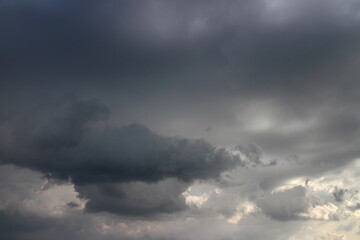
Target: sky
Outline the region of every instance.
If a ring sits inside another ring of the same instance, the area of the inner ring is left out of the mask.
[[[0,0],[0,239],[13,240],[63,239],[92,240],[355,240],[360,238],[360,84],[360,0],[127,0]]]

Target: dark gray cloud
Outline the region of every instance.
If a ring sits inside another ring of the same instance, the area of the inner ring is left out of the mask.
[[[75,186],[81,197],[89,200],[86,205],[86,209],[93,212],[100,211],[106,211],[119,214],[145,216],[160,213],[170,213],[186,209],[185,199],[181,195],[194,179],[217,179],[222,172],[244,164],[239,157],[222,148],[217,148],[202,140],[194,140],[178,137],[164,137],[156,134],[143,126],[134,124],[122,127],[107,127],[103,130],[90,129],[90,124],[106,118],[109,113],[108,109],[95,101],[82,101],[73,99],[66,103],[62,102],[56,109],[46,112],[46,106],[37,114],[33,113],[31,120],[28,115],[26,121],[28,126],[18,129],[19,124],[23,124],[22,118],[17,116],[5,122],[2,128],[14,134],[11,139],[7,139],[5,134],[1,148],[1,162],[30,168],[41,172],[51,179],[70,180]],[[172,178],[176,180],[166,180]]]
[[[111,240],[117,238],[114,236],[106,236],[96,231],[95,228],[100,227],[91,219],[86,219],[86,217],[78,216],[68,216],[60,218],[38,216],[35,214],[31,214],[0,212],[0,237],[4,239],[15,239],[24,240],[29,239],[33,240],[51,237],[53,239],[60,240],[66,238],[81,240],[86,239],[96,240],[101,239]],[[121,236],[122,239],[133,239],[126,236]]]
[[[4,3],[0,9],[3,13],[1,26],[4,36],[1,41],[4,62],[8,65],[4,74],[8,72],[19,74],[33,73],[37,76],[51,75],[76,76],[105,76],[110,79],[128,75],[163,73],[179,73],[185,69],[203,68],[217,65],[218,69],[225,68],[234,73],[234,77],[247,76],[248,80],[239,85],[256,89],[275,89],[273,84],[285,84],[285,87],[291,87],[286,74],[311,70],[348,49],[358,40],[358,23],[355,17],[356,11],[345,9],[341,15],[337,9],[347,7],[336,1],[315,1],[294,2],[277,6],[267,1],[227,1],[221,4],[216,1],[160,1],[144,3],[129,1],[80,1],[76,2],[55,0],[50,2],[36,1],[22,2],[18,1]],[[272,84],[267,84],[268,75],[277,77],[272,79]],[[300,82],[291,81],[297,87],[304,85]],[[346,4],[353,4],[354,9],[359,6],[347,0]],[[156,85],[166,80],[158,78]],[[254,80],[253,75],[265,77]],[[122,80],[122,84],[131,85],[128,81]]]
[[[168,214],[185,210],[189,207],[185,203],[185,199],[181,194],[185,191],[189,184],[175,180],[177,179],[169,179],[157,183],[135,182],[122,184],[110,183],[84,185],[76,186],[75,188],[81,198],[89,199],[86,205],[86,210],[90,212],[99,212],[104,211],[117,214],[141,217],[152,217],[157,214]]]
[[[1,222],[0,232],[1,236],[6,237],[8,237],[15,233],[15,234],[19,234],[19,235],[38,231],[51,228],[54,224],[53,219],[49,218],[45,218],[33,219],[37,217],[33,216],[27,216],[25,215],[21,216],[20,214],[16,213],[7,213],[1,212],[0,215],[0,224]]]
[[[292,234],[281,227],[286,223],[295,229],[302,224],[289,224],[313,207],[303,186],[281,192],[269,193],[290,179],[301,178],[319,178],[324,174],[346,171],[360,155],[358,148],[360,141],[359,89],[360,35],[359,2],[355,0],[308,0],[300,1],[270,0],[201,0],[191,1],[161,0],[143,2],[128,0],[82,1],[54,0],[15,1],[5,0],[0,3],[0,139],[0,163],[13,164],[41,172],[49,180],[41,190],[23,187],[18,191],[14,184],[4,183],[5,215],[20,205],[29,191],[44,193],[71,180],[81,199],[61,203],[68,211],[82,211],[81,201],[87,201],[83,215],[104,217],[108,211],[124,218],[97,225],[86,221],[78,229],[98,229],[81,234],[66,224],[51,220],[46,224],[48,217],[36,217],[33,226],[23,208],[8,218],[16,231],[5,237],[16,239],[66,238],[79,239],[115,239],[120,237],[108,235],[108,227],[121,228],[118,221],[158,221],[163,213],[172,220],[190,216],[194,218],[199,229],[191,231],[189,225],[170,222],[167,229],[158,234],[127,235],[122,238],[149,239],[264,239],[258,228],[265,233],[274,233],[273,239],[287,238]],[[254,202],[268,218],[263,219],[261,214],[244,216],[243,201]],[[345,183],[333,193],[337,207],[349,200],[342,189],[348,189]],[[216,188],[184,196],[199,181],[206,182]],[[215,230],[204,234],[207,223],[211,226],[223,226],[227,233],[215,234]],[[219,224],[218,213],[225,222],[243,219],[232,227]],[[19,225],[38,229],[27,237]],[[356,213],[358,200],[353,197],[354,204],[344,207]],[[319,211],[330,211],[335,206],[325,205]],[[68,229],[62,234],[58,233],[60,228]],[[269,227],[277,225],[278,233]],[[22,194],[14,196],[11,190]]]
[[[185,181],[218,177],[221,172],[241,164],[241,160],[222,148],[216,148],[203,140],[194,140],[178,137],[164,137],[156,134],[145,127],[134,124],[122,127],[108,127],[102,132],[87,132],[89,124],[105,118],[108,114],[108,110],[103,106],[91,101],[75,101],[68,104],[62,104],[54,111],[36,116],[31,120],[27,118],[27,123],[32,123],[29,128],[17,129],[7,129],[15,133],[16,142],[8,149],[6,141],[1,147],[2,162],[28,167],[41,171],[52,177],[64,180],[68,179],[77,184],[85,184],[95,182],[118,182],[139,181],[152,182],[172,177]],[[11,122],[2,127],[5,129],[14,127]]]

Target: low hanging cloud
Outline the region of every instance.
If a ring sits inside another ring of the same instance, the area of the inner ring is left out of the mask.
[[[75,186],[75,188],[81,198],[89,199],[86,205],[86,210],[90,212],[101,212],[103,211],[123,215],[142,217],[148,217],[156,214],[167,213],[167,214],[182,211],[188,209],[185,200],[182,194],[190,184],[174,179],[167,179],[157,183],[135,182],[118,184],[120,183],[112,183],[94,184]]]
[[[221,172],[242,164],[239,157],[233,155],[223,148],[217,148],[202,140],[195,140],[178,137],[165,137],[158,135],[141,125],[133,124],[121,127],[110,127],[100,132],[90,132],[89,124],[105,118],[108,114],[107,108],[94,102],[88,101],[78,101],[62,107],[65,109],[60,116],[51,117],[47,119],[35,120],[47,122],[37,122],[29,129],[24,129],[22,133],[16,130],[17,134],[16,138],[19,143],[9,149],[2,146],[2,162],[15,164],[32,168],[47,174],[51,177],[65,180],[70,179],[76,184],[84,184],[100,182],[123,182],[136,181],[153,182],[173,177],[183,181],[190,181],[197,179],[217,178]]]
[[[200,179],[217,179],[222,172],[244,164],[239,157],[222,148],[217,148],[202,140],[195,140],[178,137],[165,137],[158,135],[141,125],[133,124],[121,127],[109,127],[104,130],[91,131],[90,124],[107,118],[109,111],[106,107],[94,101],[86,101],[74,100],[60,106],[58,110],[35,117],[31,127],[23,129],[7,129],[15,134],[16,142],[10,149],[5,142],[0,146],[2,155],[2,163],[12,164],[33,169],[41,172],[51,179],[70,180],[82,198],[88,199],[87,210],[92,211],[105,211],[128,215],[150,215],[159,212],[167,213],[184,210],[186,206],[184,197],[181,195],[193,180]],[[16,126],[16,118],[12,126],[11,118],[4,128],[10,128]]]

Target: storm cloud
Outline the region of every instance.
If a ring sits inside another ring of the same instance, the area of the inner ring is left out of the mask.
[[[69,179],[76,184],[83,184],[95,182],[123,182],[136,181],[153,182],[172,177],[185,181],[218,177],[221,172],[241,164],[241,159],[222,148],[217,149],[203,140],[193,140],[177,137],[163,137],[154,133],[145,127],[134,124],[127,126],[115,128],[108,127],[102,132],[88,133],[88,124],[106,118],[109,109],[90,101],[71,102],[68,106],[58,106],[62,111],[56,110],[49,119],[47,114],[45,119],[35,117],[32,125],[20,132],[16,129],[11,129],[11,124],[2,126],[17,135],[13,136],[20,145],[13,144],[10,148],[6,148],[6,141],[2,146],[3,163],[11,163],[41,171],[52,177],[65,180]]]
[[[48,109],[44,106],[37,114],[33,112],[32,119],[27,118],[26,122],[31,125],[19,129],[19,124],[23,124],[21,117],[15,116],[9,119],[1,126],[5,132],[12,133],[9,140],[5,134],[1,146],[2,164],[13,164],[42,172],[49,179],[69,181],[75,185],[80,197],[89,200],[86,205],[86,209],[90,211],[107,211],[113,213],[145,216],[160,213],[169,213],[187,209],[185,198],[181,195],[194,180],[218,179],[223,171],[247,164],[240,157],[223,148],[217,148],[203,140],[195,140],[178,137],[164,137],[154,133],[144,126],[133,124],[121,127],[106,127],[100,130],[90,129],[90,124],[107,118],[110,112],[106,107],[95,101],[82,101],[74,99],[68,101],[64,101],[54,110],[44,113]]]
[[[148,1],[114,0],[95,1],[39,0],[2,0],[0,4],[0,215],[0,239],[37,239],[41,238],[64,239],[189,239],[275,239],[358,239],[359,201],[360,116],[359,112],[360,4],[358,0],[197,0],[193,1],[161,0]]]

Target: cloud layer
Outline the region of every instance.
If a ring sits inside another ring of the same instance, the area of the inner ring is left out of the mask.
[[[358,176],[360,113],[359,115],[360,5],[357,0],[227,0],[223,1],[207,0],[102,1],[34,0],[30,1],[4,0],[0,4],[0,147],[0,239],[71,239],[182,240],[205,239],[214,240],[245,239],[359,239],[359,211]]]

